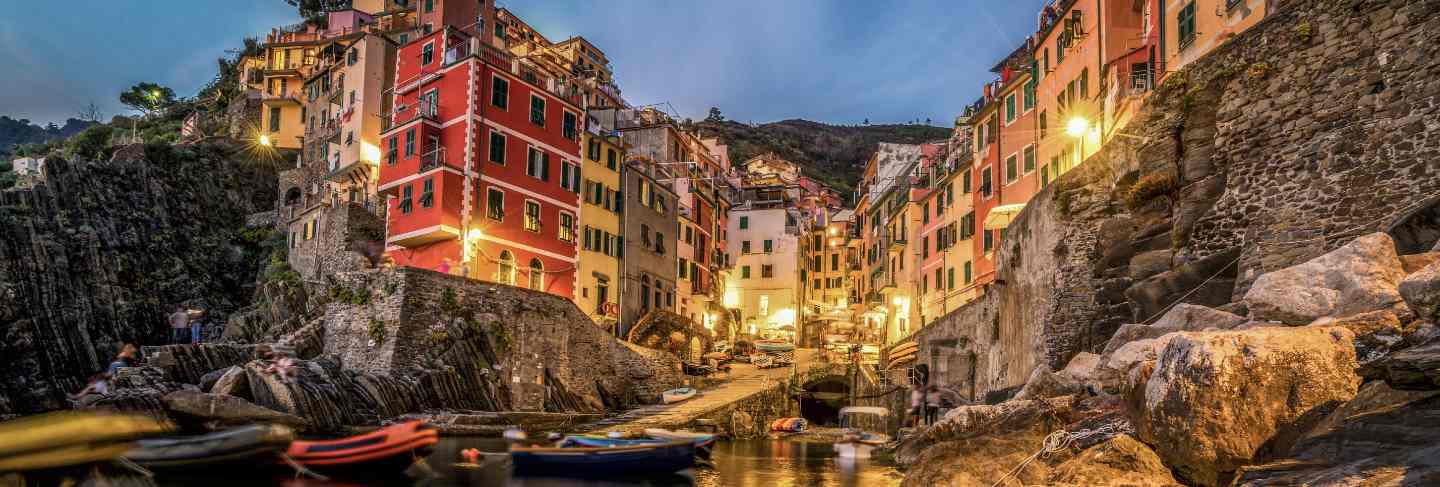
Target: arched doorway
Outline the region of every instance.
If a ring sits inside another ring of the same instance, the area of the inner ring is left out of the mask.
[[[1440,239],[1440,197],[1434,197],[1414,212],[1408,214],[1393,223],[1387,232],[1395,241],[1397,252],[1401,255],[1409,255],[1428,252],[1435,248]]]
[[[839,413],[840,409],[849,405],[850,387],[848,379],[842,376],[830,376],[805,383],[804,392],[800,400],[800,414],[813,425],[839,426]]]
[[[498,262],[496,281],[504,284],[515,285],[515,277],[516,271],[515,264],[515,260],[512,254],[507,250],[503,250],[500,255]]]
[[[693,362],[700,362],[701,358],[704,353],[703,345],[699,337],[695,337],[691,336],[689,344],[689,360]]]
[[[544,280],[544,274],[543,263],[537,258],[532,258],[529,264],[528,284],[531,290],[545,291]]]

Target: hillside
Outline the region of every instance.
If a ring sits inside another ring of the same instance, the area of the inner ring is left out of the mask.
[[[10,155],[18,144],[43,143],[58,139],[65,139],[80,132],[95,123],[74,119],[68,119],[63,127],[52,123],[45,127],[33,124],[28,119],[14,119],[7,116],[0,115],[0,155]]]
[[[841,126],[795,119],[752,126],[737,122],[707,120],[694,123],[703,137],[718,137],[728,146],[732,162],[737,164],[751,157],[771,151],[801,166],[805,174],[828,184],[850,197],[869,157],[879,142],[900,143],[920,143],[948,139],[952,129],[923,125],[887,125]]]

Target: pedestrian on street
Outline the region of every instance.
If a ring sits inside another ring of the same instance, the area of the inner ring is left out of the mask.
[[[927,388],[925,411],[925,420],[927,424],[935,424],[941,404],[941,397],[937,385],[931,385]]]
[[[185,308],[181,306],[177,306],[172,313],[168,315],[168,322],[172,330],[171,339],[171,344],[181,344],[185,343],[185,335],[189,330],[189,315]]]
[[[924,400],[924,386],[916,386],[911,392],[909,416],[908,422],[912,426],[919,426],[925,401]]]

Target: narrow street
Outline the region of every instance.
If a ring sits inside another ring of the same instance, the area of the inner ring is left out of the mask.
[[[694,420],[778,386],[792,374],[792,367],[761,369],[747,363],[733,363],[730,375],[730,380],[718,386],[702,390],[696,397],[686,401],[667,405],[653,405],[635,409],[618,416],[595,423],[581,429],[589,432],[600,433],[612,431],[639,432],[647,428],[658,428],[673,429],[685,427]],[[813,349],[796,349],[796,363],[793,370],[803,370],[816,360],[817,351]]]

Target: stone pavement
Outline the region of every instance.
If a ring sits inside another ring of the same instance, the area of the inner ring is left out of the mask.
[[[658,428],[673,429],[685,427],[695,420],[779,386],[792,375],[792,367],[761,369],[746,363],[731,364],[731,380],[718,386],[700,391],[694,398],[675,404],[646,406],[628,411],[620,415],[583,427],[578,430],[593,433],[601,433],[611,431],[639,432],[647,428]],[[817,353],[815,349],[797,349],[795,369],[802,372],[816,359]]]

